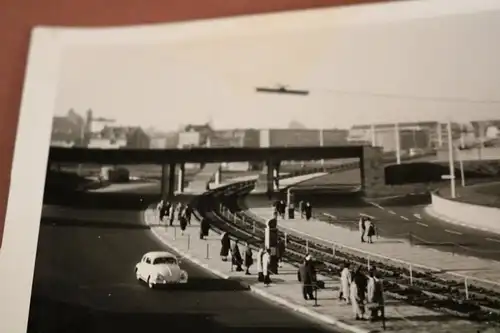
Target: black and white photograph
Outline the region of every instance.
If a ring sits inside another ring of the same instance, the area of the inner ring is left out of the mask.
[[[411,332],[500,332],[500,45],[500,2],[481,0],[420,0],[340,7],[165,24],[92,29],[42,26],[33,29],[25,81],[2,254],[3,288],[26,288],[26,333],[143,332],[147,331],[236,333]],[[37,137],[23,134],[37,128]]]

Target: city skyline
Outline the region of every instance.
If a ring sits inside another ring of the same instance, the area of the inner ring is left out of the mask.
[[[65,50],[60,69],[59,91],[55,113],[59,115],[71,108],[81,111],[91,108],[100,116],[116,119],[122,125],[152,126],[163,131],[177,130],[181,124],[213,122],[215,128],[286,128],[292,119],[309,128],[348,128],[355,124],[419,121],[465,121],[497,118],[500,102],[500,76],[491,75],[495,68],[500,68],[500,48],[489,40],[485,31],[500,31],[500,10],[464,15],[455,15],[352,27],[337,27],[317,31],[304,27],[291,32],[271,32],[236,38],[206,37],[202,40],[151,45],[87,46],[69,47]],[[257,86],[273,87],[279,84],[288,85],[292,88],[310,90],[310,95],[305,97],[282,95],[259,94],[254,91]]]

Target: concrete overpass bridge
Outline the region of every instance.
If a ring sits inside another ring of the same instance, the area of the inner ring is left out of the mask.
[[[176,169],[178,180],[176,189],[182,193],[184,181],[184,167],[186,163],[198,163],[212,167],[206,170],[207,177],[217,176],[221,169],[215,168],[214,163],[229,162],[264,162],[266,175],[263,180],[268,193],[272,193],[280,167],[281,161],[299,161],[329,159],[340,159],[359,158],[362,186],[363,191],[384,184],[384,162],[381,148],[361,145],[348,145],[344,146],[310,147],[235,148],[202,148],[180,149],[95,149],[51,147],[49,154],[49,163],[88,163],[106,165],[127,165],[154,164],[162,166],[161,189],[162,197],[166,199],[174,195],[176,187]]]

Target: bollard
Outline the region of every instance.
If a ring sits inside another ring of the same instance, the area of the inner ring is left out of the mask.
[[[316,284],[314,284],[314,295],[315,293],[314,298],[314,305],[312,306],[317,307],[318,305],[318,288]]]
[[[190,247],[190,234],[188,234],[187,237],[187,248],[189,251]]]
[[[411,287],[413,284],[413,277],[412,268],[412,264],[410,264],[409,266],[410,282]]]
[[[336,249],[335,245],[332,245],[332,252],[333,256],[336,256]]]
[[[233,222],[236,223],[237,222],[237,218],[235,214],[233,216]]]
[[[176,226],[173,226],[174,233],[174,237],[173,237],[175,241],[176,239],[176,235],[177,237],[176,233],[176,229],[177,231]]]
[[[208,243],[206,243],[206,259],[210,259],[210,244]]]
[[[465,294],[466,300],[469,300],[469,296],[468,283],[467,277],[466,276],[464,281],[465,289]]]
[[[408,235],[410,246],[413,246],[413,239],[411,231],[410,233],[409,231]]]
[[[306,240],[306,253],[309,253],[309,242],[310,241]]]
[[[370,269],[370,256],[368,256],[367,259],[367,265],[369,271]]]
[[[284,241],[285,249],[287,247],[287,243],[288,241],[287,237],[287,233],[284,233]]]
[[[256,223],[257,222],[253,221],[253,234],[257,233],[256,232]]]

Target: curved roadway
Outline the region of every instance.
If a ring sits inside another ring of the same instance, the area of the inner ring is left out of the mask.
[[[485,259],[500,260],[500,235],[445,222],[427,214],[424,209],[430,202],[430,196],[416,195],[404,197],[396,197],[376,202],[365,201],[354,191],[360,182],[360,170],[349,170],[349,171],[334,173],[304,182],[292,187],[297,191],[296,198],[300,200],[309,200],[313,204],[315,216],[320,219],[349,229],[358,231],[357,223],[361,214],[371,216],[377,224],[381,236],[398,239],[408,239],[408,234],[412,233],[414,244],[425,245],[438,250],[457,253]],[[271,204],[264,198],[249,197],[249,205],[260,206]],[[328,194],[322,193],[317,189],[324,185],[329,188]]]
[[[134,265],[146,251],[168,248],[158,242],[141,221],[140,209],[144,209],[158,195],[142,188],[143,200],[138,199],[137,194],[87,194],[78,198],[66,198],[66,204],[74,205],[74,212],[60,211],[57,218],[43,218],[40,231],[31,304],[29,332],[40,333],[114,332],[119,333],[155,331],[186,332],[191,329],[201,332],[256,332],[263,331],[288,333],[301,332],[326,332],[328,328],[314,323],[287,310],[258,298],[234,281],[220,279],[184,260],[181,265],[189,273],[190,283],[184,287],[171,290],[151,290],[136,281],[133,272]]]

